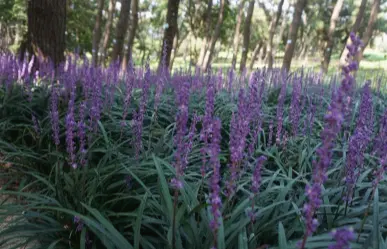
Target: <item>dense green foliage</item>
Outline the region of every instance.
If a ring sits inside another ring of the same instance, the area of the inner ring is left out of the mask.
[[[145,248],[170,248],[172,243],[173,195],[169,182],[175,173],[173,162],[176,105],[173,88],[166,86],[156,112],[154,108],[154,87],[148,99],[142,138],[144,144],[140,157],[135,159],[132,113],[138,108],[141,96],[141,89],[134,89],[125,130],[121,126],[125,88],[123,83],[115,84],[114,103],[106,105],[98,126],[98,132],[92,135],[88,150],[88,165],[74,170],[69,166],[65,145],[65,118],[68,100],[63,94],[59,105],[61,145],[56,148],[53,142],[50,118],[50,84],[45,82],[34,88],[30,102],[24,88],[17,84],[3,85],[0,90],[0,163],[2,187],[0,193],[5,199],[0,204],[0,223],[7,223],[12,216],[14,221],[0,232],[0,248],[12,240],[14,249],[29,243],[32,248]],[[276,111],[279,91],[273,87],[266,91],[263,104],[263,129],[251,160],[246,161],[244,173],[237,183],[237,194],[232,200],[223,196],[223,221],[218,234],[218,248],[260,248],[264,245],[282,249],[295,248],[304,231],[304,223],[301,218],[302,207],[305,201],[305,184],[309,181],[316,150],[319,146],[322,121],[331,94],[327,86],[323,97],[312,83],[303,93],[302,98],[307,103],[313,102],[318,108],[315,117],[313,130],[288,139],[280,145],[267,146],[270,120],[275,122]],[[371,152],[365,155],[365,169],[358,181],[353,202],[349,207],[342,200],[344,188],[343,176],[348,142],[346,134],[351,133],[357,118],[360,98],[357,90],[353,103],[354,110],[345,131],[339,136],[323,197],[323,204],[317,215],[323,222],[314,236],[307,241],[307,248],[326,248],[332,243],[331,230],[350,225],[360,237],[352,244],[353,248],[387,248],[387,203],[386,182],[380,182],[379,192],[371,200],[372,171],[378,167],[378,160]],[[200,174],[202,145],[198,132],[194,140],[193,149],[188,158],[189,164],[184,173],[184,188],[180,190],[177,206],[176,221],[177,225],[176,238],[177,248],[211,248],[214,240],[209,225],[211,217],[206,199],[209,192],[208,178],[211,172],[203,179]],[[222,120],[222,135],[220,159],[222,175],[227,176],[230,153],[228,147],[231,115],[237,108],[235,95],[222,89],[216,96],[214,115]],[[262,172],[262,182],[259,193],[252,201],[250,189],[253,166],[258,155],[265,155],[268,159]],[[203,115],[205,110],[205,88],[190,93],[189,118],[191,123],[194,113]],[[374,118],[379,121],[387,105],[387,95],[374,93]],[[284,130],[291,134],[290,113],[290,87],[285,99]],[[255,204],[256,221],[252,222],[247,214],[253,200]],[[74,220],[75,215],[85,224],[78,232]],[[39,133],[34,127],[31,116],[35,115],[39,125]],[[80,83],[77,92],[76,107],[82,98]],[[300,124],[307,118],[307,112],[303,109]],[[375,123],[375,131],[381,124]]]

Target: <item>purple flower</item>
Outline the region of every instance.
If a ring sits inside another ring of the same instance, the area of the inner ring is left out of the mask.
[[[277,127],[276,140],[276,144],[279,145],[281,140],[283,124],[283,119],[284,105],[286,93],[286,81],[284,73],[281,73],[282,82],[280,90],[280,93],[278,97],[277,112],[276,116],[277,120]]]
[[[369,83],[364,86],[363,90],[362,97],[359,114],[354,134],[350,137],[348,153],[347,157],[346,170],[346,176],[347,190],[346,201],[351,201],[352,196],[356,181],[360,174],[360,170],[363,168],[364,156],[365,151],[371,139],[373,131],[373,106],[370,85],[369,87]]]
[[[134,141],[135,149],[135,155],[138,160],[140,153],[140,152],[142,148],[142,139],[143,125],[144,117],[146,109],[147,99],[149,94],[150,82],[151,71],[150,70],[149,63],[148,65],[147,63],[142,86],[142,94],[141,96],[139,109],[138,111],[134,111],[133,115],[134,119],[134,131],[135,143]]]
[[[53,134],[53,135],[54,142],[56,146],[57,148],[60,144],[59,133],[59,122],[58,103],[58,95],[57,88],[52,83],[51,100],[50,113],[51,123]]]
[[[200,133],[200,140],[204,142],[203,148],[202,148],[201,152],[202,156],[202,160],[201,173],[202,177],[204,177],[206,172],[206,155],[205,157],[206,150],[208,143],[209,136],[212,132],[212,124],[214,109],[215,95],[215,91],[213,83],[213,81],[209,81],[206,92],[206,100],[205,113],[203,117],[202,118],[202,129]]]
[[[87,130],[85,120],[85,115],[86,109],[87,107],[85,102],[83,101],[82,101],[79,107],[79,115],[78,128],[79,148],[80,158],[80,162],[82,166],[85,166],[87,162],[86,157],[86,134]]]
[[[77,216],[74,216],[73,221],[76,226],[77,224],[76,231],[77,232],[81,232],[83,228],[84,224],[82,220]]]
[[[211,211],[213,218],[210,223],[210,226],[215,236],[220,224],[220,220],[222,215],[221,212],[222,203],[220,195],[220,184],[219,186],[220,178],[220,163],[219,159],[221,136],[221,123],[220,119],[213,119],[213,129],[212,134],[211,141],[208,148],[208,152],[210,156],[210,164],[212,168],[213,173],[210,181],[210,191],[209,200],[211,207]]]
[[[335,243],[331,245],[329,245],[328,249],[350,249],[350,241],[354,240],[355,239],[355,235],[352,228],[342,228],[344,229],[334,230],[331,234],[335,241]]]
[[[316,230],[318,222],[315,218],[315,212],[321,207],[321,200],[322,186],[327,178],[327,170],[330,165],[332,157],[334,144],[336,138],[341,129],[344,118],[344,113],[346,104],[345,99],[350,93],[353,86],[354,79],[351,74],[351,70],[347,67],[343,67],[344,76],[340,87],[333,96],[327,113],[324,118],[325,122],[324,128],[321,133],[322,143],[321,147],[317,149],[317,154],[318,160],[313,163],[314,167],[311,183],[306,186],[306,193],[308,200],[304,207],[304,214],[306,226],[306,229],[303,241],[299,248],[304,249],[306,240]],[[351,54],[353,58],[357,54]]]
[[[69,156],[69,163],[74,169],[77,168],[75,153],[75,140],[74,142],[75,136],[76,124],[74,116],[75,94],[75,87],[76,89],[75,83],[71,78],[69,83],[71,88],[70,93],[70,99],[68,103],[68,110],[65,121],[66,129],[66,138],[67,152]]]
[[[293,134],[296,137],[299,126],[299,122],[301,111],[300,101],[301,97],[301,90],[302,92],[301,85],[301,77],[300,79],[296,79],[293,84],[293,88],[292,95],[290,110],[290,120],[292,124],[292,128]]]
[[[250,209],[247,213],[251,220],[251,222],[255,222],[255,218],[254,207],[255,201],[254,199],[257,194],[258,194],[260,185],[261,183],[261,172],[263,163],[268,159],[264,156],[261,156],[257,159],[255,168],[253,172],[251,190],[252,194],[251,199],[251,211]]]
[[[132,91],[134,83],[135,72],[131,70],[127,73],[126,72],[125,85],[126,90],[125,93],[125,97],[123,110],[121,126],[123,128],[125,125],[126,117],[127,119],[128,109],[130,104]]]
[[[230,126],[230,139],[229,143],[231,164],[231,174],[230,179],[228,183],[227,190],[227,194],[229,198],[234,194],[236,182],[240,167],[243,162],[243,155],[246,145],[246,137],[250,130],[249,128],[251,113],[249,103],[249,99],[245,95],[245,93],[242,88],[239,93],[238,102],[238,109],[236,113],[233,113]]]
[[[268,141],[267,146],[270,147],[272,146],[273,130],[273,121],[271,120],[270,119],[269,128]]]
[[[185,159],[186,149],[187,144],[185,142],[185,136],[187,132],[188,113],[188,109],[190,89],[190,84],[187,82],[185,82],[178,87],[176,97],[176,103],[179,109],[176,116],[176,134],[174,140],[176,146],[175,159],[174,165],[176,172],[176,179],[174,179],[175,184],[176,183],[180,182],[180,178],[183,174],[183,170],[186,166],[187,162]],[[174,185],[179,186],[179,183]]]

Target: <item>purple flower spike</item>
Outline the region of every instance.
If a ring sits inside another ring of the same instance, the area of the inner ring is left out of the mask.
[[[359,115],[354,133],[350,138],[348,152],[346,167],[346,174],[347,194],[345,198],[346,201],[351,201],[356,181],[360,174],[364,160],[364,154],[366,150],[368,145],[371,140],[373,132],[373,107],[371,91],[369,83],[368,83],[363,87],[362,99],[361,101]]]
[[[344,229],[334,230],[331,234],[333,235],[332,236],[336,242],[328,247],[328,249],[350,249],[350,241],[354,240],[355,239],[355,235],[352,228],[342,228]]]
[[[73,168],[77,168],[76,161],[75,150],[76,152],[75,140],[76,124],[74,116],[75,94],[76,87],[75,82],[71,78],[69,83],[71,88],[70,91],[70,99],[68,105],[68,110],[65,121],[66,129],[66,138],[67,152],[69,156],[69,163]]]
[[[211,192],[209,197],[209,201],[211,206],[211,212],[213,216],[213,220],[211,220],[210,226],[215,236],[215,237],[220,224],[220,220],[222,215],[221,212],[222,202],[220,196],[220,184],[219,186],[220,178],[220,163],[219,159],[221,136],[221,123],[220,119],[215,119],[213,122],[213,130],[212,135],[211,142],[208,149],[208,152],[210,156],[210,164],[212,167],[213,172],[210,183],[210,188]]]
[[[253,223],[255,222],[255,218],[254,207],[255,203],[254,199],[257,194],[258,194],[260,185],[261,183],[261,172],[263,163],[268,159],[264,156],[260,156],[257,160],[256,162],[256,166],[253,173],[252,180],[251,193],[252,191],[251,202],[251,206],[250,210],[247,211],[247,213]]]
[[[345,109],[347,104],[345,99],[350,95],[354,81],[350,68],[344,66],[343,71],[344,77],[338,90],[334,93],[327,113],[324,118],[325,120],[324,128],[321,133],[322,143],[321,147],[317,151],[318,161],[313,162],[314,168],[311,183],[306,186],[306,193],[308,200],[304,207],[304,216],[306,225],[306,229],[303,240],[300,246],[301,249],[304,249],[307,238],[313,234],[317,227],[318,222],[315,217],[315,213],[320,207],[322,202],[321,200],[322,186],[325,182],[327,178],[327,171],[330,165],[335,141],[341,129],[344,119]],[[355,57],[357,55],[352,53],[350,59]],[[356,46],[359,43],[355,43]]]
[[[190,91],[190,86],[189,82],[185,82],[177,89],[178,91],[176,95],[176,103],[179,108],[178,112],[176,116],[176,134],[174,140],[176,147],[174,167],[176,171],[176,178],[172,179],[171,183],[173,187],[178,188],[182,188],[182,183],[180,179],[183,175],[183,171],[186,167],[187,163],[186,157],[187,151],[187,145],[185,138],[187,132],[188,112],[189,97]]]

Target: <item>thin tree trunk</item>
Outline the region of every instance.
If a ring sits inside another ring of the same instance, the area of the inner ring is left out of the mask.
[[[284,3],[284,0],[281,0],[278,5],[276,16],[272,21],[270,25],[269,32],[268,49],[268,54],[267,59],[268,59],[267,63],[268,65],[268,69],[272,69],[273,67],[273,60],[274,62],[273,53],[273,47],[274,47],[273,43],[274,35],[280,19],[282,12],[282,7]]]
[[[249,68],[250,72],[253,69],[255,61],[256,61],[257,57],[259,54],[263,46],[263,42],[261,41],[259,41],[256,46],[252,54],[251,60]]]
[[[173,47],[171,53],[171,58],[169,68],[170,71],[172,71],[173,65],[177,52],[178,48],[179,32],[177,32],[174,38],[173,43]]]
[[[267,46],[265,43],[259,57],[259,63],[264,62],[266,58],[267,52]]]
[[[239,45],[240,35],[240,28],[242,21],[243,12],[244,8],[245,0],[242,0],[239,5],[238,9],[239,9],[237,17],[236,27],[235,30],[233,44],[232,65],[233,68],[235,68],[237,57]]]
[[[203,41],[200,52],[198,60],[197,65],[198,66],[200,67],[203,63],[206,51],[207,51],[208,44],[211,38],[212,23],[212,19],[211,17],[213,1],[212,0],[208,0],[206,16],[206,35]]]
[[[323,60],[321,64],[321,68],[322,72],[327,73],[333,48],[334,46],[334,33],[336,28],[336,24],[339,18],[339,15],[343,5],[344,0],[337,0],[330,19],[330,24],[329,29],[327,35],[327,40],[325,45],[323,49]]]
[[[161,69],[164,65],[168,70],[170,61],[172,48],[173,46],[173,41],[178,31],[178,25],[177,21],[178,17],[178,12],[180,0],[168,0],[168,7],[167,13],[166,22],[168,25],[164,32],[164,36],[163,41],[159,63],[159,69]],[[165,54],[163,54],[163,50],[165,50]],[[164,45],[166,46],[164,49]]]
[[[130,10],[131,4],[131,0],[121,0],[121,9],[119,19],[116,28],[116,32],[115,39],[116,41],[113,47],[112,57],[112,61],[116,61],[119,58],[121,62],[122,61],[122,57],[123,53],[122,53],[126,35],[128,29],[129,23]]]
[[[101,64],[104,64],[105,60],[106,62],[107,53],[106,51],[108,47],[110,39],[112,25],[113,23],[113,19],[115,10],[116,0],[110,0],[109,3],[108,15],[104,30],[102,47],[101,48]]]
[[[367,2],[367,0],[362,0],[361,4],[359,8],[355,22],[352,28],[351,32],[357,33],[359,31],[362,20],[363,20]],[[340,64],[343,65],[346,63],[346,59],[348,54],[348,51],[347,46],[351,44],[352,43],[350,37],[348,36],[346,44],[344,47],[340,60]]]
[[[285,49],[285,53],[283,61],[282,69],[285,70],[289,71],[297,39],[297,32],[299,27],[301,23],[301,19],[303,11],[307,3],[307,0],[297,0],[293,17],[292,23],[290,27],[289,35],[287,44]]]
[[[220,0],[220,6],[218,18],[217,23],[215,27],[214,33],[212,37],[209,45],[206,51],[204,59],[202,66],[202,70],[207,70],[209,65],[211,64],[213,54],[216,43],[220,35],[221,28],[223,21],[224,17],[225,1],[226,0]]]
[[[248,52],[249,51],[250,41],[251,21],[254,10],[254,8],[255,0],[250,0],[248,8],[248,10],[244,26],[243,37],[243,44],[242,55],[240,63],[240,69],[239,67],[240,72],[243,72],[245,70]]]
[[[30,55],[35,55],[34,69],[38,67],[37,63],[42,60],[46,61],[50,60],[55,65],[57,65],[65,60],[64,54],[65,46],[66,15],[66,0],[35,0],[33,1],[28,1],[27,13],[28,21],[27,39],[21,46],[21,58],[24,58],[24,53],[27,49]],[[36,56],[41,57],[37,60]]]
[[[380,0],[374,0],[372,5],[370,17],[368,22],[367,27],[362,37],[362,41],[364,45],[364,46],[361,47],[361,50],[359,54],[358,53],[357,61],[360,62],[363,57],[363,53],[369,42],[372,36],[377,18],[380,8]]]
[[[96,17],[95,22],[93,33],[92,50],[92,60],[93,66],[97,66],[98,62],[98,53],[99,45],[101,37],[101,27],[102,17],[102,13],[104,6],[104,0],[98,0],[97,13]]]
[[[138,0],[132,0],[131,3],[131,11],[132,15],[131,16],[131,20],[130,24],[131,24],[129,31],[127,48],[127,52],[124,57],[122,63],[122,68],[125,70],[129,61],[132,60],[133,46],[137,28],[138,26]]]

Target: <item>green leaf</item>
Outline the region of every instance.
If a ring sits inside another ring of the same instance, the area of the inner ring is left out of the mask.
[[[167,214],[170,222],[172,222],[173,218],[173,208],[172,197],[170,194],[168,184],[166,180],[160,165],[159,160],[154,156],[156,155],[152,154],[152,157],[154,161],[158,174],[159,180],[161,187],[161,193],[163,197],[163,199],[167,207]]]
[[[282,249],[286,249],[288,248],[287,243],[287,241],[284,227],[283,226],[282,222],[279,222],[278,227],[278,238],[279,248]]]
[[[378,189],[376,186],[375,191],[373,203],[373,229],[372,233],[373,239],[373,249],[380,249],[379,234],[380,234],[379,219],[379,194]]]
[[[146,201],[147,203],[148,193],[145,193],[145,194],[141,203],[138,211],[137,216],[136,222],[134,228],[134,247],[135,249],[139,249],[141,234],[140,235],[141,228],[142,218],[145,207]]]

